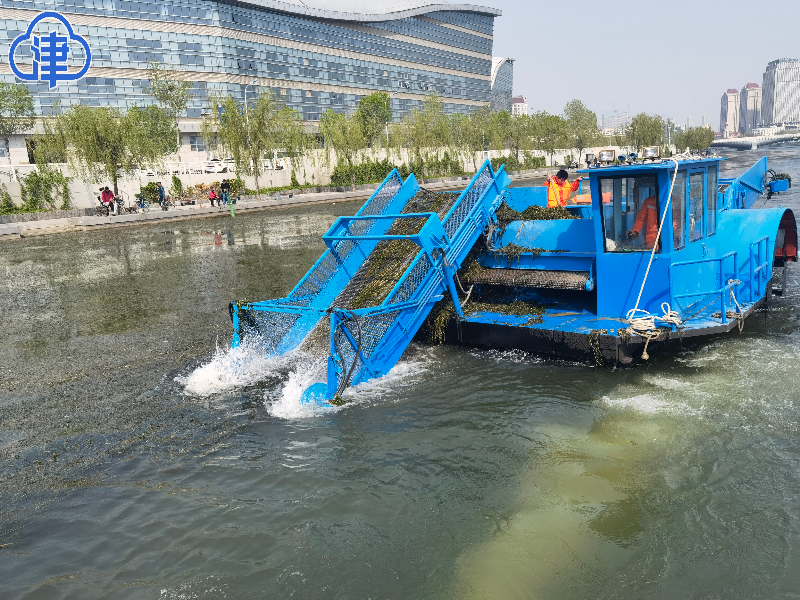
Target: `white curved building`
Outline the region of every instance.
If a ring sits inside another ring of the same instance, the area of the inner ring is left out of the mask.
[[[491,86],[491,108],[496,111],[512,111],[513,79],[513,64],[515,59],[496,57],[492,57],[492,63]]]

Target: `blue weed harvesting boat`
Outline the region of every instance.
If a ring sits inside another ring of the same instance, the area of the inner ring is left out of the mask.
[[[487,160],[462,192],[433,192],[421,188],[412,173],[404,182],[395,170],[353,217],[340,217],[323,237],[328,249],[286,298],[249,303],[231,303],[235,347],[248,342],[270,357],[301,349],[327,359],[327,379],[306,389],[303,401],[338,404],[346,388],[384,375],[395,365],[415,336],[471,346],[520,349],[543,354],[592,359],[605,364],[626,364],[644,357],[668,340],[729,332],[785,286],[787,263],[797,260],[797,227],[790,209],[754,207],[759,196],[787,190],[791,181],[774,178],[764,157],[737,179],[719,179],[719,158],[687,155],[662,160],[656,151],[651,159],[612,156],[579,172],[588,176],[588,193],[577,196],[577,204],[548,209],[545,187],[511,188],[502,166],[496,173]]]

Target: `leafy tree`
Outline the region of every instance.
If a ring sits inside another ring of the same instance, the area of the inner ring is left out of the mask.
[[[644,147],[649,146],[662,145],[663,141],[664,123],[661,117],[657,115],[648,115],[645,113],[638,113],[632,120],[626,131],[626,145],[634,149],[639,150]]]
[[[585,148],[593,146],[598,140],[600,133],[597,123],[597,114],[590,110],[578,99],[574,99],[566,104],[564,111],[564,117],[566,121],[567,132],[572,141],[572,145],[577,151],[579,163],[583,157],[583,152]]]
[[[450,128],[452,144],[457,154],[463,158],[467,158],[472,162],[474,170],[478,171],[476,156],[479,152],[501,145],[500,129],[496,112],[492,111],[489,107],[483,106],[466,115],[457,113],[450,116]]]
[[[152,61],[147,68],[149,84],[145,91],[156,100],[159,105],[173,121],[178,129],[178,119],[186,109],[192,96],[191,91],[192,85],[190,81],[178,79],[174,69],[164,66],[158,61]],[[178,149],[181,145],[179,129],[178,130]]]
[[[676,148],[679,152],[683,151],[687,148],[691,150],[698,151],[706,150],[714,140],[714,134],[709,127],[693,127],[675,134],[674,141]]]
[[[390,96],[385,92],[376,92],[361,99],[357,110],[354,116],[361,127],[365,141],[371,148],[376,146],[376,139],[382,136],[388,123],[392,121],[393,116],[390,106]]]
[[[557,149],[566,147],[570,143],[568,140],[568,131],[566,122],[561,116],[549,114],[545,111],[539,111],[532,115],[531,130],[539,148],[550,155],[550,162],[552,167],[554,162],[554,154]]]
[[[143,164],[153,164],[158,163],[165,157],[176,153],[180,146],[180,140],[177,126],[166,111],[155,105],[151,105],[143,108],[131,107],[121,121],[125,127],[126,140],[129,150],[136,159]]]
[[[330,161],[330,149],[334,150],[338,159],[345,161],[349,171],[352,190],[355,191],[356,179],[356,172],[355,168],[361,154],[366,148],[367,142],[361,120],[356,114],[348,115],[328,109],[323,112],[320,122],[320,132],[324,137],[327,157]]]
[[[113,107],[91,107],[84,105],[74,105],[60,115],[50,117],[44,121],[45,134],[35,137],[35,152],[41,159],[36,162],[46,164],[48,156],[65,156],[72,170],[83,178],[93,181],[104,179],[111,180],[115,193],[118,193],[118,179],[143,166],[159,164],[166,155],[173,154],[177,149],[176,127],[163,110],[155,106],[150,106],[143,109],[132,107],[125,116]]]
[[[257,197],[260,201],[259,177],[264,173],[264,158],[272,160],[279,151],[289,157],[295,168],[310,146],[311,140],[305,133],[299,113],[285,105],[279,97],[268,88],[260,92],[252,105],[243,108],[231,95],[225,96],[213,92],[209,97],[212,118],[204,120],[201,134],[210,148],[219,143],[234,160],[238,174],[254,177]]]
[[[503,146],[509,148],[515,159],[517,165],[521,165],[520,155],[522,152],[524,160],[524,154],[529,152],[535,148],[535,139],[533,133],[534,120],[528,115],[511,116],[507,111],[502,111],[496,114],[495,122],[498,124],[498,129],[501,133]]]
[[[10,164],[10,137],[32,128],[35,123],[34,100],[26,85],[0,83],[0,136],[4,140],[8,159]]]
[[[443,104],[438,95],[434,93],[425,97],[422,108],[415,108],[408,112],[400,123],[394,127],[395,145],[407,147],[411,157],[413,157],[419,165],[419,180],[424,183],[424,174],[425,162],[430,158],[438,156],[439,150],[450,145],[450,131],[449,122],[443,108]]]

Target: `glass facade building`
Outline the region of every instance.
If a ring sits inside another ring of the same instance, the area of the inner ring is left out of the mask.
[[[493,59],[491,82],[491,108],[496,111],[512,111],[513,81],[513,65],[514,59],[495,57]]]
[[[800,123],[800,60],[784,58],[769,62],[763,77],[762,94],[762,120],[765,125],[773,125],[791,123]]]
[[[188,135],[198,131],[202,114],[207,108],[206,95],[214,89],[244,101],[245,87],[256,78],[258,84],[249,86],[249,95],[260,87],[270,87],[309,122],[318,121],[324,109],[354,110],[360,98],[376,91],[388,91],[396,120],[434,91],[440,95],[448,112],[464,112],[492,100],[492,68],[493,20],[501,11],[485,7],[418,0],[249,0],[230,3],[216,0],[167,0],[159,2],[116,0],[3,0],[0,10],[0,40],[3,45],[0,78],[9,84],[16,81],[6,57],[11,43],[41,11],[56,10],[68,18],[76,33],[88,39],[93,55],[91,70],[81,81],[62,82],[51,91],[46,83],[29,84],[39,114],[48,115],[58,102],[62,107],[77,103],[114,106],[122,109],[154,102],[146,93],[148,62],[159,61],[180,71],[180,76],[192,82],[193,96],[180,128]],[[14,56],[22,71],[30,71],[31,58],[30,45],[20,44]],[[77,69],[84,61],[79,51],[70,57],[71,68]],[[39,24],[55,30],[62,26],[54,22]]]

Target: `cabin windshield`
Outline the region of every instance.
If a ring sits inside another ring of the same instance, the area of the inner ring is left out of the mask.
[[[606,252],[624,252],[651,251],[655,244],[660,252],[660,244],[656,244],[660,219],[660,209],[657,186],[657,179],[655,175],[646,176],[603,178],[599,180]]]

